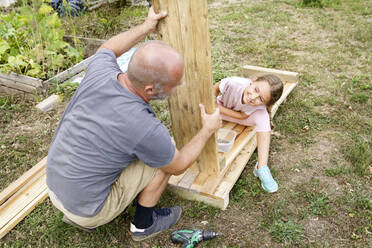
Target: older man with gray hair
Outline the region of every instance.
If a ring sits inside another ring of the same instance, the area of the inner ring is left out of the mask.
[[[136,211],[134,220],[130,225],[130,231],[133,239],[137,241],[143,240],[171,227],[180,218],[182,210],[179,206],[156,210],[155,206],[166,187],[170,176],[181,174],[196,160],[210,136],[220,127],[221,121],[218,108],[213,114],[206,114],[203,104],[200,106],[203,123],[202,129],[179,151],[172,142],[168,129],[157,119],[149,104],[149,100],[168,97],[174,92],[177,86],[183,84],[184,63],[182,57],[168,45],[159,41],[149,41],[140,46],[133,55],[129,63],[127,72],[123,74],[118,65],[116,59],[140,41],[148,34],[154,31],[159,20],[165,17],[166,13],[157,14],[150,8],[146,22],[111,38],[100,47],[88,67],[84,78],[68,105],[57,129],[50,147],[47,163],[47,184],[51,201],[55,207],[64,213],[63,221],[86,231],[93,231],[96,227],[108,223],[116,217],[138,196]]]

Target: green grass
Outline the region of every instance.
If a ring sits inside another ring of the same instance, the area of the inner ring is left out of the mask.
[[[276,242],[278,242],[292,245],[295,244],[299,243],[302,237],[303,231],[304,233],[303,228],[301,225],[297,224],[292,221],[285,222],[281,221],[275,221],[269,228],[269,232],[273,237]]]
[[[309,201],[308,210],[311,214],[322,216],[324,216],[328,215],[330,211],[330,207],[329,205],[330,201],[328,195],[325,193],[321,192],[317,193],[311,192],[312,193],[307,193],[305,194],[305,198]]]
[[[353,165],[353,168],[354,172],[361,176],[371,176],[371,171],[370,173],[369,168],[372,164],[371,147],[371,143],[369,142],[364,141],[362,137],[355,135],[353,138],[352,143],[345,146],[344,150],[345,156]]]

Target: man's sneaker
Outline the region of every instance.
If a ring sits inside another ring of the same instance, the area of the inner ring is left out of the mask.
[[[89,232],[92,232],[96,230],[96,228],[86,228],[77,224],[66,217],[66,215],[64,215],[62,219],[62,221],[75,227],[76,227],[81,230]]]
[[[143,229],[138,229],[135,225],[131,223],[130,226],[130,230],[132,238],[135,241],[141,241],[154,236],[163,231],[168,229],[178,221],[181,215],[182,211],[181,207],[177,206],[169,208],[163,208],[158,210],[154,210],[153,215],[153,223],[150,227]]]
[[[269,168],[267,165],[261,166],[258,170],[257,167],[258,163],[256,163],[253,172],[255,176],[260,178],[261,182],[261,187],[262,185],[263,189],[270,193],[273,193],[277,191],[278,189],[278,185],[272,176]]]

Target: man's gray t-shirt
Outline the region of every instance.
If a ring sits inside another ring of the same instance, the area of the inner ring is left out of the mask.
[[[101,210],[110,191],[110,187],[117,179],[124,168],[137,158],[149,166],[157,168],[169,164],[174,156],[175,148],[171,141],[168,129],[156,118],[152,109],[143,99],[129,91],[119,84],[117,80],[118,73],[122,73],[117,63],[114,53],[110,50],[101,50],[95,56],[88,66],[85,77],[76,91],[63,115],[52,142],[49,151],[46,170],[48,187],[55,194],[66,210],[79,216],[86,217],[94,216]]]

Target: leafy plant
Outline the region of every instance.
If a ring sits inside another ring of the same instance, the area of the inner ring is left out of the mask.
[[[48,5],[35,2],[33,7],[29,6],[25,6],[15,13],[15,11],[5,15],[0,15],[0,45],[0,68],[3,73],[13,72],[30,76],[42,79],[46,79],[82,60],[83,50],[78,46],[75,48],[63,40],[64,32],[61,28],[61,22],[54,10]]]
[[[50,92],[51,93],[55,93],[68,98],[72,97],[72,96],[78,87],[79,85],[79,83],[73,82],[64,82],[66,83],[58,84],[57,83],[56,87],[51,89]]]

